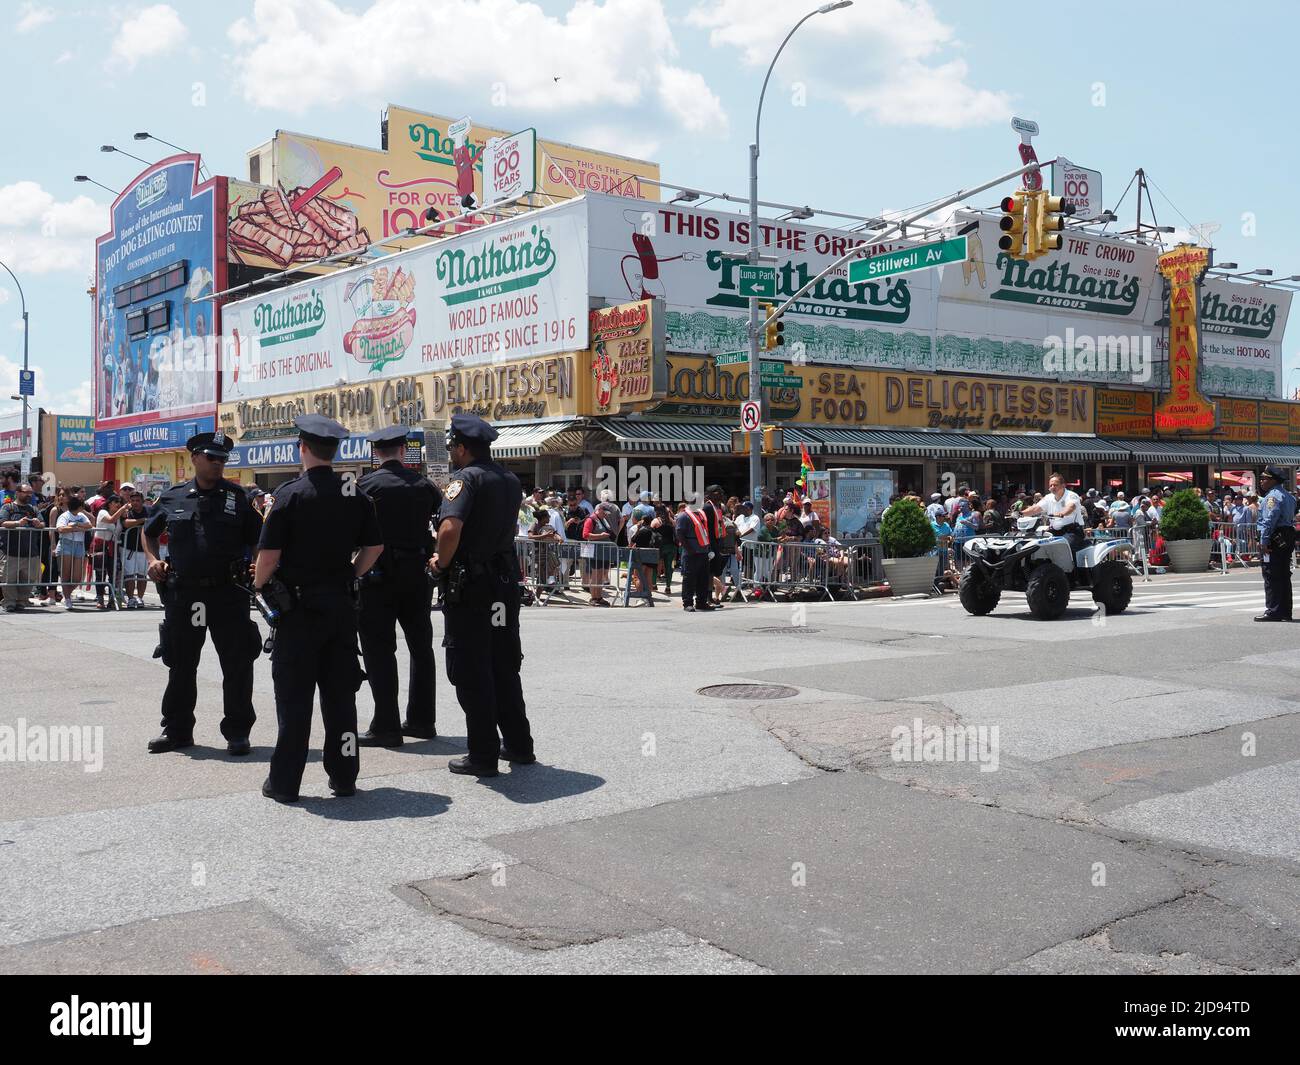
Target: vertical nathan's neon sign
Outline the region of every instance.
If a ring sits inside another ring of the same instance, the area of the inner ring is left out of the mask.
[[[1169,285],[1169,355],[1170,391],[1155,412],[1155,429],[1157,433],[1182,431],[1207,432],[1214,428],[1216,420],[1215,407],[1199,392],[1199,284],[1210,263],[1210,249],[1193,245],[1181,244],[1158,258],[1158,269]]]

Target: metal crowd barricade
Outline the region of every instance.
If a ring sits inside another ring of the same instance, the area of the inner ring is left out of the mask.
[[[1260,561],[1260,550],[1258,528],[1254,523],[1238,524],[1231,522],[1211,522],[1211,537],[1214,542],[1213,557],[1217,561],[1222,573],[1226,574],[1234,562],[1246,568],[1250,563]]]
[[[515,546],[521,587],[541,606],[557,597],[564,598],[599,589],[601,597],[626,604],[629,598],[644,598],[628,588],[628,573],[634,558],[633,552],[614,543],[595,541],[547,541],[516,537]]]
[[[29,527],[0,530],[0,599],[6,612],[17,607],[26,609],[39,590],[48,588],[51,577],[49,535],[48,528]]]

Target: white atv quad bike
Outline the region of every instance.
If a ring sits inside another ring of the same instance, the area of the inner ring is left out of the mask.
[[[1017,519],[1017,534],[1006,536],[976,536],[963,545],[970,560],[959,581],[959,599],[967,612],[978,617],[990,613],[997,605],[1003,590],[1025,591],[1030,610],[1038,619],[1055,620],[1067,611],[1071,588],[1090,588],[1094,601],[1105,609],[1106,614],[1119,614],[1128,607],[1132,593],[1132,545],[1124,540],[1099,541],[1072,553],[1068,539],[1054,534],[1036,516]]]

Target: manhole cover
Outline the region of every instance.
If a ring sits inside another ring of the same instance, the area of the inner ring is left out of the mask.
[[[762,627],[751,630],[756,633],[801,635],[810,635],[822,631],[817,629],[803,626],[772,626],[770,627]]]
[[[798,694],[798,689],[782,685],[742,684],[721,684],[703,687],[697,690],[697,694],[724,699],[751,699],[768,700],[789,698]]]

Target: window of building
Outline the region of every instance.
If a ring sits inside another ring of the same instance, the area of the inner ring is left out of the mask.
[[[146,321],[146,332],[150,333],[168,330],[170,323],[170,302],[161,302],[145,309]]]
[[[144,309],[126,314],[126,328],[128,338],[132,340],[138,339],[146,335],[148,331],[148,327],[146,323],[146,314]]]

